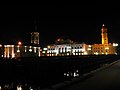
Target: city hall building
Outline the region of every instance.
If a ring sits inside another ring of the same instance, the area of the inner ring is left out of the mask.
[[[71,41],[67,43],[63,43],[48,45],[46,49],[44,50],[47,50],[42,52],[46,53],[43,55],[50,56],[60,56],[75,55],[104,55],[113,54],[117,54],[117,48],[118,44],[116,43],[108,43],[108,37],[107,28],[103,23],[101,31],[101,39],[102,43],[100,44],[93,44],[91,45],[83,43],[75,43],[72,41],[71,43]],[[59,39],[57,39],[58,42],[62,41],[62,42],[65,40]]]

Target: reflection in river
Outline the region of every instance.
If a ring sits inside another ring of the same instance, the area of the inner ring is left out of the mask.
[[[66,72],[65,71],[64,76],[71,77],[75,77],[79,76],[79,70],[75,70],[70,72]]]
[[[41,90],[41,88],[39,86],[29,85],[27,83],[25,84],[19,84],[12,83],[8,84],[0,85],[0,90]]]

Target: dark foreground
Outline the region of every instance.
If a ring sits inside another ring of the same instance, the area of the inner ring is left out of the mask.
[[[58,89],[61,90],[120,90],[120,59],[118,62],[114,64],[109,67],[102,70],[91,75],[90,77],[83,81],[82,82],[78,82],[68,86],[61,88]]]
[[[84,73],[89,72],[89,71],[100,67],[104,64],[106,63],[110,63],[114,61],[119,59],[119,56],[114,55],[110,55],[108,56],[84,56],[60,57],[39,57],[41,58],[36,57],[32,58],[34,57],[15,59],[2,59],[1,57],[0,64],[0,88],[13,89],[11,90],[15,89],[16,90],[16,87],[22,87],[23,90],[34,89],[39,90],[45,88],[51,88],[51,85],[53,85],[57,83],[62,82],[66,80],[69,80],[73,78],[81,75]]]

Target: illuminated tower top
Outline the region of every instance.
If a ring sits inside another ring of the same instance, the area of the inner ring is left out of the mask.
[[[101,31],[102,40],[102,44],[108,44],[108,36],[107,32],[107,28],[103,23]]]
[[[37,32],[32,32],[31,35],[31,43],[35,44],[39,44],[39,33]]]

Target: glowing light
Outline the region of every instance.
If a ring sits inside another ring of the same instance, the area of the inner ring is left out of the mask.
[[[45,53],[45,51],[42,51],[42,53]]]
[[[21,84],[20,86],[17,86],[17,90],[22,90]]]
[[[30,47],[29,51],[32,52],[32,49]]]
[[[89,50],[91,50],[91,48],[86,49]]]
[[[104,24],[101,26],[106,26]]]
[[[96,52],[93,54],[97,55],[100,53]]]
[[[20,50],[17,50],[17,52],[20,52]]]
[[[85,52],[84,51],[84,55],[87,55],[89,53]]]
[[[18,45],[22,45],[22,42],[20,41],[19,40]]]
[[[49,48],[50,48],[50,46],[46,47]]]
[[[96,56],[97,55],[100,53],[96,52]]]
[[[109,47],[104,48],[107,49],[109,49]]]
[[[93,47],[90,45],[88,45],[88,47]]]
[[[107,55],[108,55],[107,51],[106,54]]]
[[[43,48],[43,50],[47,50],[47,48]]]
[[[69,55],[69,53],[66,54]]]
[[[36,53],[36,47],[34,47],[34,53]]]
[[[113,43],[113,46],[118,46],[118,43]]]
[[[61,39],[59,39],[61,38],[57,39],[58,43]]]

